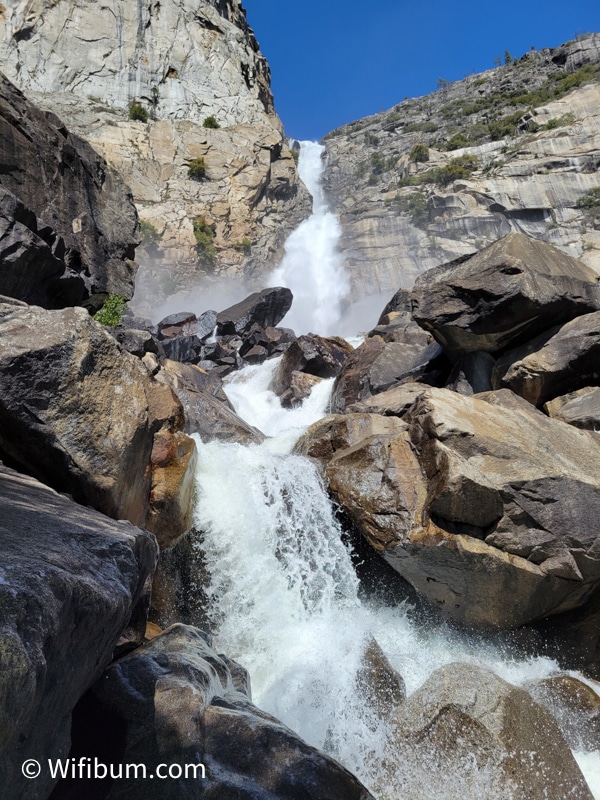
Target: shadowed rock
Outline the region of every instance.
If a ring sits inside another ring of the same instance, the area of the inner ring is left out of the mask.
[[[217,332],[218,336],[235,335],[241,335],[250,331],[253,325],[258,325],[263,328],[276,327],[291,308],[293,297],[289,289],[280,287],[266,289],[251,295],[244,300],[222,311],[217,314]]]

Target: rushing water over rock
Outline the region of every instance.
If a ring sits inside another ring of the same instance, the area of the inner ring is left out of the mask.
[[[364,599],[341,531],[314,465],[306,458],[289,454],[299,434],[327,410],[328,385],[320,385],[316,394],[299,409],[284,411],[267,387],[276,365],[274,361],[236,373],[227,389],[237,411],[251,424],[262,428],[270,437],[263,445],[244,446],[200,443],[197,526],[203,532],[201,545],[211,577],[208,592],[218,645],[251,671],[254,702],[276,716],[313,745],[328,751],[356,774],[380,798],[420,797],[424,786],[437,797],[450,800],[431,785],[424,767],[395,749],[389,720],[365,693],[361,677],[365,668],[365,656],[374,639],[403,679],[410,695],[436,668],[457,661],[486,666],[511,683],[518,684],[557,672],[557,665],[549,659],[518,657],[508,646],[461,634],[440,623],[426,627],[417,625],[408,603],[387,606]],[[458,774],[452,778],[452,797],[471,798],[478,789]],[[589,779],[597,765],[588,753],[583,764]],[[485,798],[496,797],[490,788]]]
[[[295,330],[297,334],[312,332],[325,336],[340,332],[339,322],[342,316],[344,302],[350,287],[338,246],[341,229],[336,215],[329,211],[321,184],[324,146],[314,142],[302,142],[298,166],[300,175],[313,198],[313,213],[289,236],[285,246],[286,253],[279,267],[271,274],[270,284],[290,287],[294,296],[293,307],[283,323]]]

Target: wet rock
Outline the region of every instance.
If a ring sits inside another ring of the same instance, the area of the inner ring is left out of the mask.
[[[493,353],[513,347],[534,337],[549,328],[600,308],[600,290],[595,273],[583,264],[551,246],[521,234],[512,233],[472,256],[430,270],[417,279],[412,297],[414,318],[422,327],[431,332],[453,359],[465,353],[481,350]]]
[[[600,311],[579,317],[551,332],[551,336],[543,336],[521,349],[507,353],[497,363],[493,376],[494,388],[507,387],[538,407],[560,395],[600,383],[600,370],[598,366],[598,359],[600,352]]]
[[[574,750],[588,752],[600,750],[600,695],[590,685],[571,675],[563,674],[527,683],[525,687],[535,700],[551,712],[570,748]]]
[[[347,358],[340,373],[335,382],[331,399],[331,410],[335,413],[342,413],[347,406],[387,390],[396,384],[420,380],[427,383],[440,376],[436,371],[436,362],[441,363],[443,359],[441,347],[435,342],[425,345],[421,343],[413,344],[393,341],[387,343],[380,337],[376,336],[368,339]]]
[[[177,312],[166,317],[159,321],[157,325],[158,335],[159,339],[166,339],[186,335],[196,334],[198,330],[198,319],[193,312]]]
[[[117,328],[112,330],[112,334],[119,343],[123,349],[141,359],[147,353],[159,354],[159,346],[150,333],[146,330],[138,330],[131,328]]]
[[[544,411],[551,417],[583,429],[600,431],[600,387],[585,387],[569,394],[560,396],[544,404]]]
[[[207,636],[196,629],[176,624],[142,647],[111,665],[94,687],[91,695],[96,707],[95,725],[97,742],[88,742],[90,756],[102,750],[107,732],[123,741],[122,759],[124,763],[144,763],[152,773],[162,763],[205,765],[204,777],[194,780],[182,778],[163,781],[118,780],[108,787],[105,800],[127,797],[131,800],[164,800],[177,796],[178,800],[235,797],[241,800],[267,800],[283,797],[293,800],[368,800],[372,797],[351,774],[332,759],[308,745],[277,720],[254,706],[247,693],[248,677],[241,667],[213,650]],[[56,796],[61,800],[77,796],[78,786],[64,782]]]
[[[174,539],[190,527],[191,506],[185,509],[195,462],[193,449],[181,432],[184,423],[182,406],[169,388],[156,383],[139,360],[121,349],[115,339],[82,308],[48,311],[35,307],[0,304],[0,449],[3,458],[61,492],[69,493],[78,502],[91,506],[112,517],[162,531],[167,527]],[[169,481],[171,495],[164,495],[164,479],[177,472],[180,484]],[[172,518],[173,504],[180,509]]]
[[[270,388],[276,395],[281,396],[291,388],[292,378],[292,373],[297,372],[305,373],[322,379],[335,377],[339,374],[346,359],[353,351],[353,347],[344,340],[338,337],[326,338],[311,334],[301,336],[288,347],[272,380]]]
[[[144,634],[150,581],[158,552],[154,536],[127,523],[114,521],[92,509],[80,506],[34,480],[0,465],[0,542],[3,555],[0,567],[0,731],[0,794],[4,797],[48,797],[53,782],[45,768],[36,782],[29,781],[22,775],[21,764],[31,757],[45,765],[46,759],[65,758],[70,746],[71,713],[76,703],[109,664],[119,639],[140,643]]]
[[[249,332],[253,325],[258,325],[264,328],[277,326],[291,308],[293,298],[290,290],[282,287],[265,289],[251,295],[244,300],[218,313],[217,318],[217,334],[221,336],[232,335],[239,335]]]
[[[265,436],[257,429],[249,425],[237,415],[231,406],[222,388],[222,380],[215,372],[205,373],[196,367],[165,360],[156,378],[159,382],[170,386],[177,395],[183,407],[185,416],[185,433],[190,434],[197,433],[204,443],[215,440],[226,442],[235,442],[243,444],[261,443]]]
[[[600,583],[600,564],[595,519],[600,513],[600,445],[594,435],[550,419],[506,390],[474,398],[430,387],[415,397],[398,400],[404,419],[367,414],[328,417],[309,429],[298,445],[301,451],[321,460],[334,498],[358,530],[388,562],[442,613],[466,624],[511,627],[582,606]]]
[[[534,702],[526,691],[510,685],[488,670],[474,665],[454,663],[435,671],[422,687],[412,694],[395,714],[396,738],[390,749],[405,760],[405,784],[398,787],[401,796],[420,797],[460,797],[466,800],[478,800],[482,797],[499,800],[510,797],[543,800],[549,797],[591,800],[592,795],[563,736],[549,711]]]
[[[310,396],[313,388],[325,379],[307,373],[296,371],[292,371],[290,378],[290,384],[286,391],[280,396],[280,401],[283,408],[293,408],[301,404],[303,400]]]
[[[364,698],[366,703],[376,714],[379,719],[390,720],[398,708],[404,701],[406,697],[406,688],[402,676],[393,668],[376,640],[372,637],[364,652],[362,665],[357,677],[357,686],[358,690]]]
[[[7,257],[0,271],[0,292],[53,309],[85,302],[97,308],[109,292],[128,298],[132,296],[136,266],[132,260],[139,240],[139,225],[131,194],[115,171],[84,141],[71,133],[55,115],[43,112],[26,99],[4,76],[0,76],[0,136],[4,163],[0,175],[0,248]]]

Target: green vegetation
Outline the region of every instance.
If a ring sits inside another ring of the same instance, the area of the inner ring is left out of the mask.
[[[398,196],[392,201],[399,211],[405,213],[410,217],[411,221],[414,226],[422,229],[426,229],[429,223],[429,215],[427,199],[422,193],[415,193],[407,196]]]
[[[196,241],[196,251],[199,265],[207,269],[211,269],[215,267],[217,251],[213,242],[215,236],[215,232],[212,226],[207,223],[204,217],[200,217],[193,221],[193,230]]]
[[[129,109],[129,119],[135,121],[139,121],[144,123],[148,123],[148,112],[144,106],[137,100],[133,100],[130,104]]]
[[[458,179],[468,179],[479,164],[476,156],[466,154],[452,160],[446,166],[431,169],[421,174],[400,179],[398,183],[399,187],[406,186],[416,186],[424,184],[437,184],[441,186],[446,186]]]
[[[141,220],[140,224],[142,236],[142,246],[146,246],[158,243],[162,238],[158,230],[153,224],[146,220]]]
[[[196,180],[200,180],[206,178],[206,166],[204,157],[199,157],[191,160],[188,166],[188,173],[189,177]]]
[[[203,123],[203,127],[211,129],[218,129],[221,127],[214,115],[206,117]]]
[[[596,187],[588,191],[577,200],[576,207],[585,210],[600,209],[600,187]]]
[[[368,146],[373,146],[375,147],[379,145],[379,138],[374,134],[370,132],[366,132],[364,136],[365,142]]]
[[[438,125],[432,121],[417,123],[410,123],[405,126],[402,131],[403,133],[418,132],[423,132],[430,133],[434,132],[438,130]]]
[[[126,300],[124,297],[110,293],[103,305],[96,313],[93,318],[101,324],[113,328],[117,326],[121,323],[124,312],[126,308]]]
[[[416,163],[425,163],[429,161],[429,148],[424,144],[421,143],[414,146],[411,151],[409,155],[409,160]]]
[[[233,246],[236,251],[242,252],[247,255],[251,252],[252,243],[250,239],[245,237],[240,241],[235,242]]]
[[[290,152],[296,164],[298,164],[300,152],[299,150],[292,149]]]
[[[460,133],[456,133],[449,139],[445,146],[446,151],[451,151],[465,147],[469,146],[470,142],[464,134]]]
[[[548,121],[542,128],[546,130],[550,130],[572,124],[576,121],[576,117],[572,112],[568,112],[558,118],[553,118]]]

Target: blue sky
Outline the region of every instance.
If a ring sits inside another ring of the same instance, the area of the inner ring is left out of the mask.
[[[600,30],[600,0],[505,0],[501,3],[490,3],[483,0],[379,0],[375,3],[355,0],[243,0],[248,19],[271,66],[276,107],[289,135],[301,139],[317,139],[340,125],[393,106],[406,97],[416,97],[436,90],[439,77],[449,81],[492,68],[496,57],[503,58],[505,49],[518,58],[531,48],[554,47],[583,33]]]

